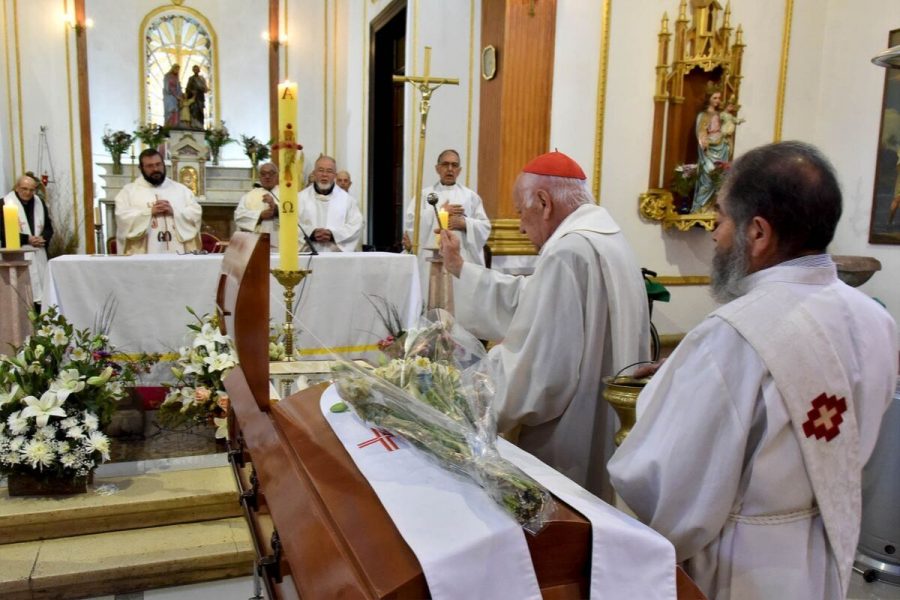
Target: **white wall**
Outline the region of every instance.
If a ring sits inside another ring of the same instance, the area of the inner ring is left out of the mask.
[[[83,221],[80,153],[79,145],[77,86],[73,32],[64,23],[61,3],[48,0],[15,3],[17,14],[13,13],[14,3],[5,2],[4,34],[8,46],[2,49],[4,70],[2,83],[3,93],[0,136],[3,194],[10,190],[16,178],[28,169],[39,175],[46,172],[51,179],[48,191],[52,214],[63,215],[53,224],[62,236],[64,229],[80,228]],[[41,156],[40,129],[46,127],[46,145]],[[68,88],[70,82],[72,92],[71,121]],[[67,44],[70,51],[69,71],[67,71],[66,54]],[[7,105],[6,93],[11,100]],[[4,71],[8,63],[9,73]]]
[[[900,4],[893,0],[873,0],[862,5],[841,0],[795,0],[785,96],[782,139],[802,139],[819,145],[836,166],[845,196],[845,209],[831,251],[836,254],[874,255],[883,263],[883,270],[861,289],[882,299],[896,318],[900,318],[900,286],[895,285],[900,259],[900,246],[867,244],[884,71],[869,64],[869,59],[885,47],[889,30],[900,27]],[[671,30],[678,8],[678,0],[645,0],[641,2],[612,1],[600,201],[612,212],[635,247],[641,264],[668,276],[708,275],[712,252],[710,234],[699,230],[687,232],[663,231],[659,224],[642,221],[637,212],[638,195],[647,189],[652,124],[657,38],[662,14],[668,12]],[[596,89],[602,26],[602,2],[586,3],[575,0],[559,0],[550,145],[576,158],[593,182]],[[743,25],[745,48],[740,115],[747,120],[737,132],[736,154],[774,139],[785,0],[732,1],[732,26]],[[672,303],[655,305],[653,319],[662,333],[682,333],[695,325],[715,306],[705,286],[672,286]]]

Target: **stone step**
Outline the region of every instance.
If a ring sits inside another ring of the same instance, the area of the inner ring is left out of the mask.
[[[220,466],[200,469],[153,472],[130,476],[96,478],[93,488],[87,494],[59,497],[8,497],[7,488],[0,488],[0,543],[22,542],[148,527],[236,517],[242,514],[237,488],[230,466]]]
[[[250,533],[243,517],[208,521],[0,545],[0,598],[7,600],[42,599],[73,599],[128,592],[251,575],[255,558]]]

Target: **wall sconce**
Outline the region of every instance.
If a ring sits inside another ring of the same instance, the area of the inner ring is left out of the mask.
[[[83,25],[78,24],[74,15],[70,14],[63,15],[63,20],[66,25],[76,31],[76,33],[80,33],[85,28],[91,28],[94,26],[94,22],[92,18],[86,18]]]

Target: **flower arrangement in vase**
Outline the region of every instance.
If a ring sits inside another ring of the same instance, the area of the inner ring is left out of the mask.
[[[188,325],[191,335],[189,343],[179,349],[179,356],[171,370],[176,382],[165,384],[169,389],[163,402],[160,406],[157,418],[163,427],[177,427],[208,423],[214,424],[216,428],[215,438],[220,439],[227,438],[227,419],[230,403],[222,381],[237,364],[237,357],[229,336],[220,333],[216,315],[199,315],[188,306],[188,310],[197,322]]]
[[[224,121],[222,121],[217,125],[207,128],[204,133],[206,142],[209,147],[213,165],[218,165],[220,151],[223,146],[236,141],[230,135]]]
[[[114,350],[105,334],[77,329],[51,306],[46,312],[29,314],[34,331],[11,356],[0,356],[0,474],[8,477],[10,495],[43,494],[84,492],[93,471],[110,457],[110,440],[102,431],[110,421],[117,404],[128,392],[127,387],[135,382],[134,363],[113,361]]]
[[[148,123],[138,127],[134,132],[134,136],[142,141],[143,144],[149,148],[158,148],[168,136],[169,132],[169,128],[153,123]]]
[[[251,178],[255,179],[259,163],[266,160],[270,157],[270,150],[269,145],[263,143],[254,136],[249,136],[241,135],[241,141],[245,154],[251,162],[252,168]]]
[[[122,130],[114,131],[106,130],[102,138],[102,142],[104,146],[110,154],[113,162],[113,174],[121,174],[122,170],[121,155],[133,144],[134,136]]]

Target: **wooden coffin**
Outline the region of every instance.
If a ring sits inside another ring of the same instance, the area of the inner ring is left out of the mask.
[[[321,414],[318,403],[325,384],[299,392],[279,402],[272,402],[260,383],[268,371],[267,339],[254,330],[263,324],[259,311],[264,304],[252,297],[264,293],[260,288],[261,273],[268,275],[268,240],[257,237],[238,238],[227,250],[219,292],[219,309],[228,330],[234,334],[241,364],[224,381],[233,407],[230,455],[242,490],[241,497],[255,537],[261,575],[265,575],[271,598],[427,598],[429,593],[421,567],[376,496]],[[557,599],[588,597],[591,529],[586,519],[561,502],[549,522],[537,536],[525,534],[544,598]],[[679,599],[703,598],[682,572],[679,576]],[[244,318],[255,321],[255,328],[247,327]],[[251,475],[243,465],[252,464]]]

